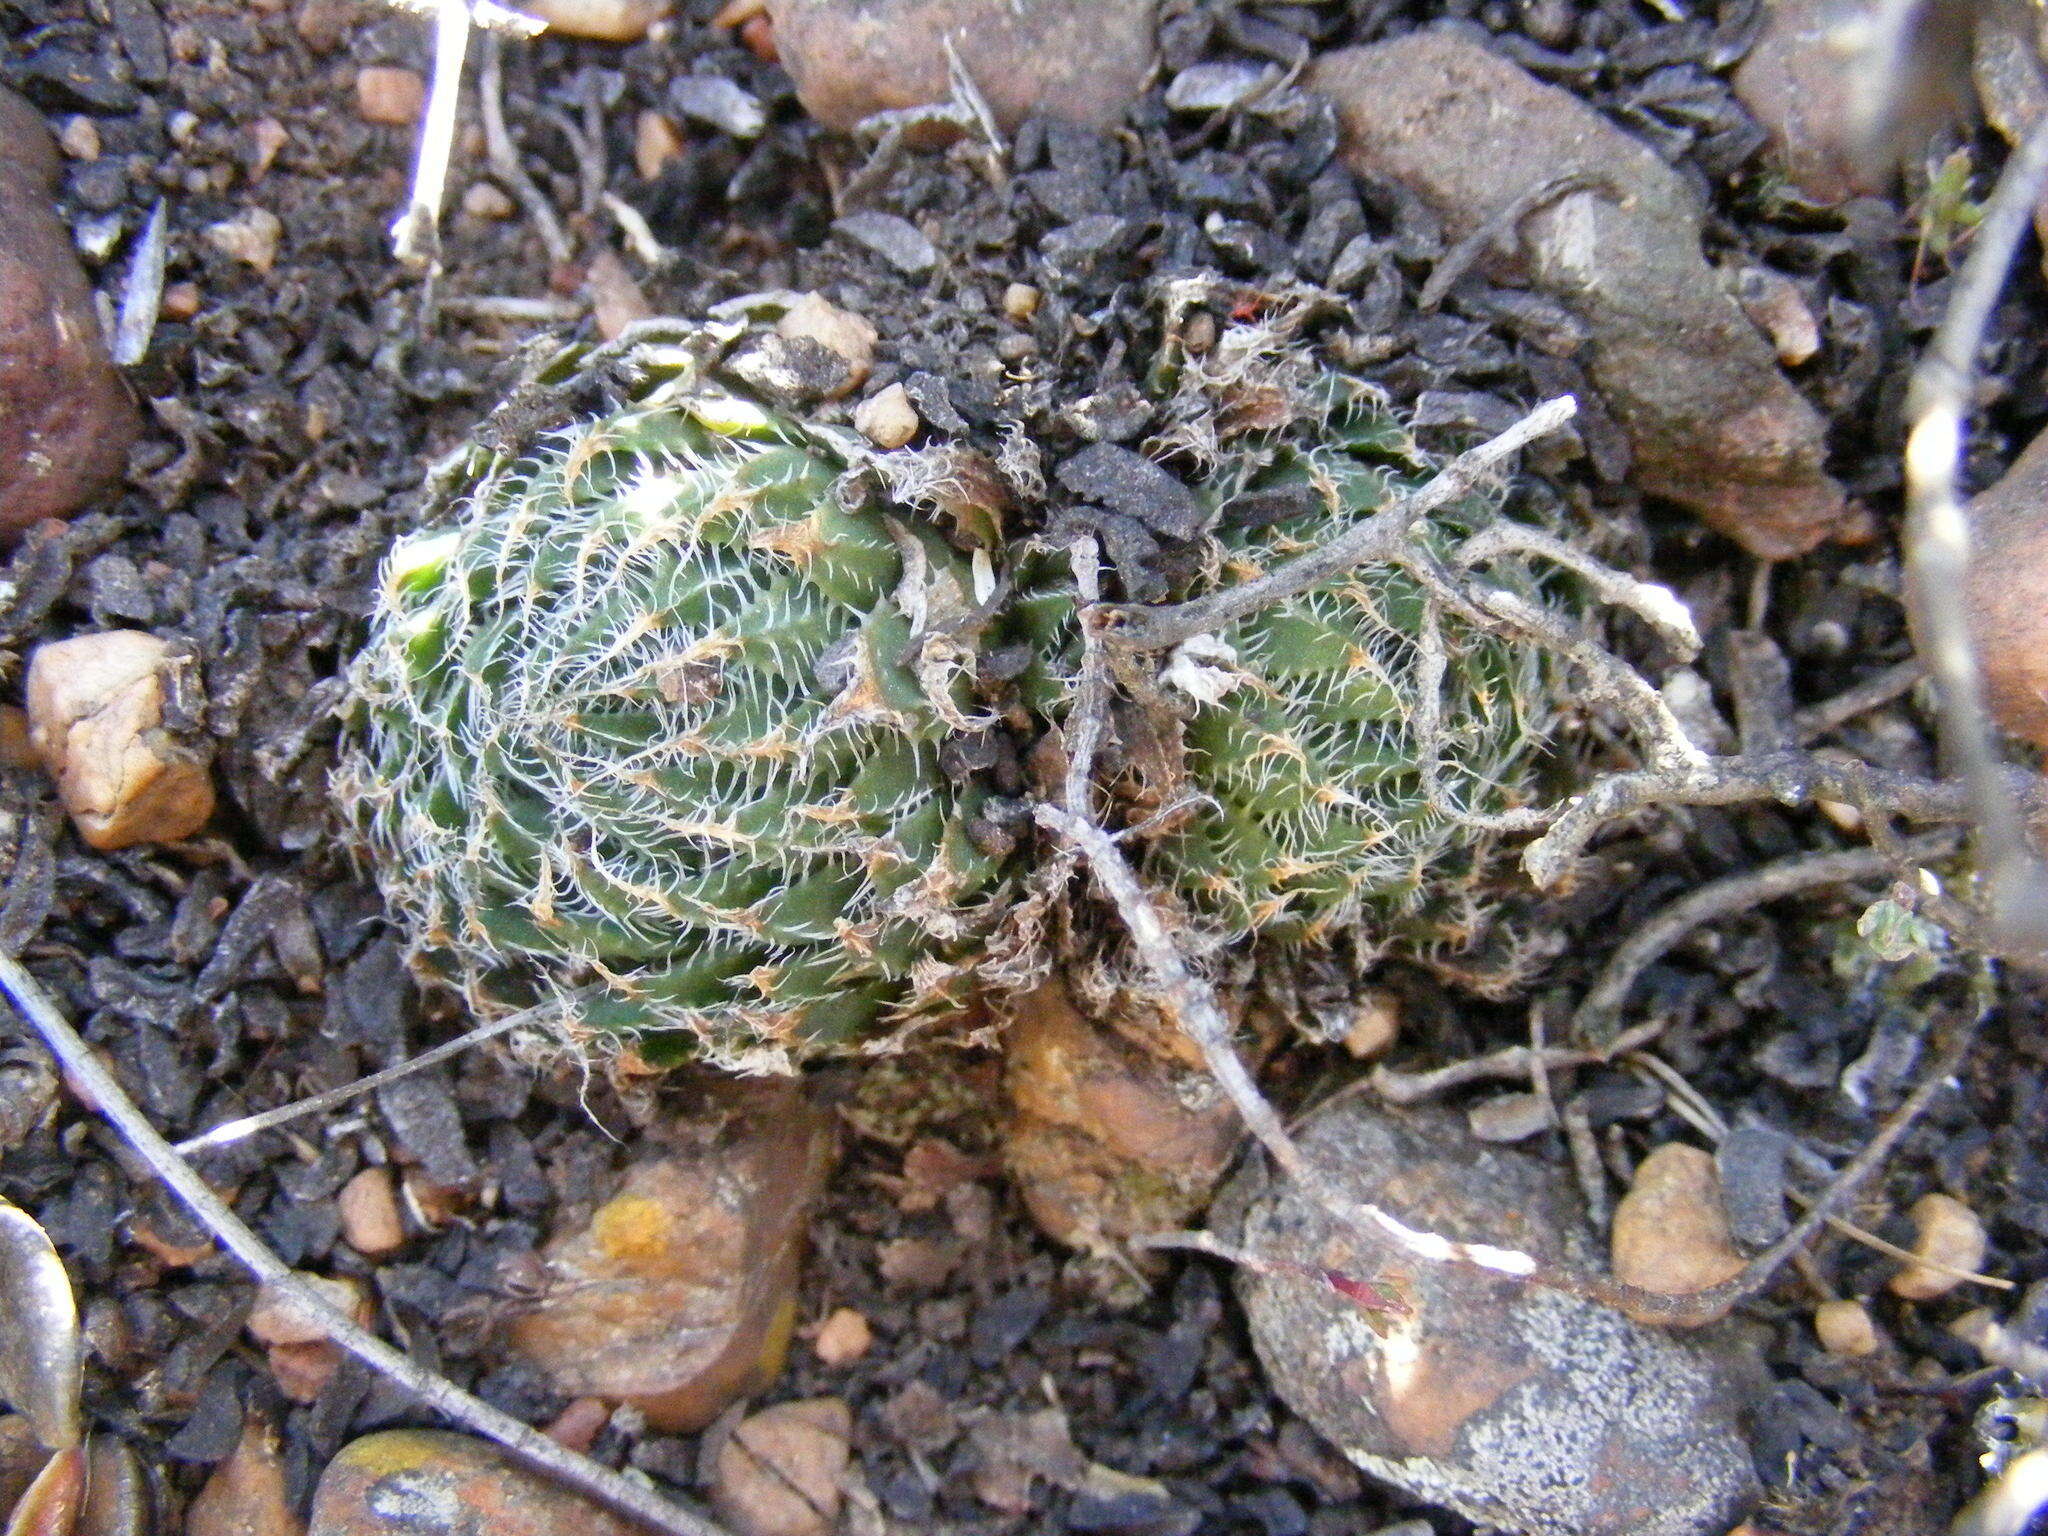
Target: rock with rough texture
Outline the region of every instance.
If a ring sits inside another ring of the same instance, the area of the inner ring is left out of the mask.
[[[1290,1184],[1276,1183],[1262,1162],[1239,1175],[1219,1199],[1211,1225],[1254,1255],[1311,1270],[1299,1277],[1240,1269],[1238,1283],[1257,1352],[1278,1395],[1360,1467],[1406,1491],[1480,1522],[1535,1536],[1722,1536],[1757,1497],[1749,1450],[1737,1427],[1742,1402],[1731,1363],[1584,1299],[1410,1256],[1376,1234],[1343,1230]],[[1593,1273],[1596,1261],[1568,1174],[1521,1152],[1474,1143],[1448,1111],[1389,1112],[1356,1095],[1338,1099],[1298,1129],[1301,1145],[1349,1199],[1377,1203],[1404,1222],[1448,1238],[1506,1246],[1577,1273]],[[1375,1284],[1403,1305],[1374,1328],[1357,1304],[1312,1273],[1319,1267]]]
[[[1852,53],[1843,47],[1846,34],[1868,24],[1876,7],[1867,0],[1771,0],[1760,33],[1731,79],[1736,95],[1770,137],[1772,149],[1788,178],[1813,202],[1832,205],[1859,194],[1881,192],[1890,178],[1859,151]]]
[[[1101,130],[1114,127],[1142,88],[1154,51],[1154,0],[767,0],[777,51],[810,115],[832,128],[846,130],[879,111],[944,103],[950,96],[946,42],[950,38],[961,62],[1007,133],[1033,112]]]
[[[212,815],[214,796],[205,748],[170,728],[169,705],[188,681],[189,661],[158,637],[138,631],[111,631],[40,645],[30,657],[25,692],[31,745],[58,787],[59,795],[84,841],[103,850],[182,839],[198,831]]]
[[[778,1404],[742,1419],[719,1444],[712,1461],[710,1500],[723,1522],[739,1536],[827,1536],[836,1526],[842,1501],[841,1480],[850,1459],[851,1415],[846,1403],[836,1398],[818,1398]]]
[[[552,1283],[546,1300],[512,1327],[512,1343],[565,1393],[626,1402],[643,1410],[656,1428],[685,1432],[701,1429],[735,1399],[764,1388],[780,1373],[795,1322],[795,1289],[806,1226],[832,1156],[831,1124],[792,1084],[733,1085],[729,1098],[750,1105],[721,1128],[707,1129],[700,1145],[632,1168],[617,1192],[583,1227],[557,1234],[543,1251]]]
[[[369,1434],[344,1447],[321,1474],[314,1496],[307,1536],[561,1536],[641,1536],[640,1528],[559,1485],[521,1467],[484,1440],[449,1432],[405,1429]]]
[[[848,372],[845,383],[825,398],[841,398],[863,383],[871,373],[879,333],[873,323],[859,314],[834,306],[820,294],[813,292],[804,294],[778,321],[775,333],[787,340],[809,339],[843,359]]]
[[[37,112],[0,86],[0,543],[41,519],[67,517],[118,482],[141,424],[132,399],[108,354],[89,286],[66,230],[51,205],[50,194],[60,163],[56,146]]]
[[[1587,371],[1630,441],[1638,488],[1681,503],[1752,552],[1773,560],[1805,553],[1845,525],[1844,494],[1824,470],[1824,422],[1780,373],[1771,347],[1718,281],[1701,252],[1702,214],[1683,180],[1650,149],[1571,95],[1461,37],[1425,32],[1325,56],[1310,72],[1310,84],[1338,103],[1347,162],[1361,175],[1404,185],[1434,210],[1453,242],[1474,235],[1537,190],[1563,176],[1583,177],[1585,186],[1542,203],[1519,220],[1511,253],[1491,252],[1489,271],[1526,282],[1564,302],[1588,328]]]
[[[1207,1200],[1226,1169],[1242,1133],[1236,1112],[1197,1067],[1149,1051],[1080,1013],[1063,984],[1055,980],[1019,1001],[1005,1036],[1004,1071],[1010,1114],[1003,1142],[1004,1158],[1028,1208],[1043,1231],[1061,1243],[1091,1250],[1138,1233],[1167,1230],[1181,1224]]]
[[[1702,1149],[1681,1143],[1668,1143],[1653,1150],[1638,1166],[1629,1191],[1616,1206],[1611,1229],[1612,1274],[1617,1281],[1663,1295],[1688,1295],[1721,1284],[1741,1272],[1745,1261],[1733,1242],[1714,1159]]]
[[[2031,443],[2000,480],[1969,503],[1966,512],[1973,543],[1963,602],[1970,624],[1990,710],[2001,728],[2048,750],[2048,601],[2043,600],[2048,591],[2048,432]],[[1925,634],[1918,613],[1914,614],[1916,634]]]

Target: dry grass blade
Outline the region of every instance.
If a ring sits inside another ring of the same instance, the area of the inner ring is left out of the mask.
[[[39,985],[13,956],[0,952],[0,986],[29,1021],[75,1083],[166,1186],[250,1273],[333,1341],[428,1408],[497,1443],[534,1468],[666,1536],[728,1536],[721,1526],[572,1450],[434,1374],[356,1324],[304,1284],[214,1192],[154,1128]]]

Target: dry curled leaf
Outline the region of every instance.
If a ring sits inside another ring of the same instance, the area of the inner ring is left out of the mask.
[[[0,1394],[29,1421],[38,1441],[53,1452],[70,1449],[79,1443],[81,1348],[77,1311],[71,1281],[41,1224],[16,1206],[0,1200]]]

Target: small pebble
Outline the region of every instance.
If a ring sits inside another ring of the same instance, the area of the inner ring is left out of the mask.
[[[1549,1103],[1540,1095],[1533,1092],[1518,1092],[1498,1095],[1476,1102],[1467,1111],[1468,1128],[1476,1139],[1484,1142],[1509,1143],[1524,1140],[1550,1127],[1554,1122]]]
[[[290,1504],[283,1465],[273,1432],[258,1414],[245,1416],[240,1439],[233,1452],[217,1465],[186,1513],[185,1536],[299,1536],[304,1528]]]
[[[40,519],[68,517],[120,479],[140,421],[126,385],[109,357],[92,287],[79,263],[71,232],[57,216],[48,195],[63,160],[38,111],[0,86],[0,284],[0,476],[0,541],[7,541]]]
[[[199,830],[213,814],[214,794],[204,750],[173,740],[164,727],[164,702],[188,666],[165,641],[139,631],[109,631],[41,645],[31,654],[25,690],[30,739],[82,838],[101,851],[186,838]]]
[[[1683,1143],[1668,1143],[1655,1149],[1639,1166],[1630,1189],[1616,1207],[1611,1232],[1611,1269],[1616,1280],[1665,1295],[1686,1295],[1716,1286],[1737,1274],[1745,1265],[1731,1238],[1713,1157],[1703,1150]]]
[[[289,131],[276,118],[266,117],[254,124],[251,132],[255,151],[249,168],[252,181],[261,180],[275,162],[277,156],[290,140]]]
[[[522,0],[522,9],[547,22],[552,30],[574,36],[615,43],[634,43],[646,35],[654,23],[668,14],[668,0]]]
[[[359,70],[356,79],[357,112],[364,121],[387,126],[413,126],[419,119],[425,100],[425,81],[419,73],[407,68],[387,66],[370,66]]]
[[[825,1365],[836,1367],[849,1364],[863,1357],[873,1345],[873,1334],[871,1326],[863,1314],[851,1307],[841,1307],[830,1314],[820,1328],[813,1343],[814,1352]]]
[[[476,218],[495,221],[509,219],[516,211],[517,205],[509,194],[492,182],[478,181],[470,185],[463,194],[461,207],[465,213]]]
[[[1352,1023],[1341,1041],[1345,1049],[1356,1061],[1372,1060],[1390,1049],[1398,1037],[1401,1023],[1401,1004],[1399,995],[1384,987],[1367,987],[1354,1005]]]
[[[808,113],[828,127],[846,131],[878,111],[944,103],[951,93],[949,67],[956,65],[975,83],[1001,131],[1012,134],[1032,114],[1109,132],[1142,89],[1155,58],[1156,0],[814,0],[768,0],[766,18],[748,17],[743,28],[760,18],[773,23],[772,44]]]
[[[64,121],[57,140],[67,156],[75,160],[88,162],[97,160],[102,152],[102,141],[98,127],[92,119],[81,115],[72,117]]]
[[[1036,287],[1020,282],[1012,282],[1006,286],[1002,296],[1002,308],[1007,317],[1017,323],[1027,322],[1036,314],[1041,298],[1040,292]]]
[[[275,263],[283,233],[283,226],[277,215],[262,207],[253,207],[236,217],[207,225],[203,231],[204,238],[213,248],[260,273],[270,273]]]
[[[1984,1260],[1989,1242],[1982,1221],[1969,1206],[1949,1195],[1932,1192],[1916,1202],[1910,1213],[1916,1229],[1915,1256],[1957,1271],[1977,1272]],[[1888,1289],[1895,1295],[1912,1300],[1926,1300],[1941,1296],[1961,1283],[1960,1276],[1916,1263],[1902,1271],[1889,1282]]]
[[[733,82],[720,76],[686,75],[673,78],[669,84],[668,101],[681,113],[739,138],[747,139],[758,136],[766,125],[766,109],[758,98]]]
[[[682,155],[686,146],[683,137],[672,121],[661,112],[649,109],[641,112],[635,121],[634,158],[636,170],[643,181],[655,180],[670,162]]]
[[[1734,289],[1737,299],[1752,322],[1769,337],[1782,365],[1795,366],[1811,359],[1820,350],[1821,338],[1817,320],[1797,285],[1784,275],[1763,267],[1746,267],[1735,276]]]
[[[388,1167],[367,1167],[358,1172],[343,1186],[337,1198],[342,1236],[356,1252],[370,1259],[382,1259],[401,1248],[406,1238],[393,1175]]]
[[[288,1299],[268,1285],[261,1288],[244,1326],[253,1338],[266,1345],[296,1345],[326,1341],[327,1330],[317,1322],[302,1316]],[[361,1320],[367,1316],[368,1301],[360,1282],[347,1278],[333,1278],[301,1272],[295,1278],[343,1314]]]
[[[760,61],[767,64],[774,64],[780,61],[779,51],[776,45],[773,23],[766,15],[757,15],[740,24],[737,34],[740,42]]]
[[[1726,1341],[1702,1335],[1698,1345],[1576,1296],[1504,1282],[1458,1266],[1416,1262],[1386,1239],[1341,1224],[1255,1155],[1210,1211],[1212,1229],[1255,1253],[1298,1256],[1354,1277],[1399,1276],[1401,1310],[1372,1319],[1352,1296],[1312,1278],[1238,1270],[1235,1284],[1272,1391],[1355,1464],[1418,1499],[1524,1536],[1721,1536],[1752,1506],[1757,1482],[1742,1422],[1750,1401]],[[1326,1170],[1339,1198],[1375,1203],[1397,1219],[1456,1240],[1495,1243],[1581,1273],[1598,1263],[1572,1179],[1555,1162],[1472,1141],[1457,1116],[1442,1108],[1389,1112],[1364,1095],[1339,1095],[1294,1128],[1304,1155]]]
[[[586,270],[584,290],[591,304],[595,327],[602,341],[614,340],[630,325],[653,317],[654,310],[637,281],[620,257],[609,249],[601,249],[591,259]]]
[[[865,208],[837,219],[832,226],[835,232],[879,257],[907,277],[919,277],[935,266],[939,255],[930,240],[914,225],[903,217]]]
[[[903,385],[898,383],[888,386],[860,404],[855,410],[853,420],[856,428],[880,449],[901,448],[915,437],[920,427],[919,417]]]
[[[872,368],[878,333],[875,326],[863,316],[835,306],[815,292],[804,294],[778,321],[775,332],[786,339],[810,339],[847,361],[849,371],[846,384],[828,399],[848,394],[866,380]]]
[[[199,312],[203,301],[201,292],[196,284],[189,282],[181,282],[168,285],[163,292],[160,304],[160,313],[163,318],[176,322],[189,320]]]
[[[587,1453],[611,1418],[613,1410],[600,1398],[582,1397],[574,1400],[546,1426],[545,1433],[559,1444],[580,1453]]]
[[[289,1401],[309,1406],[318,1401],[331,1385],[340,1366],[342,1355],[339,1347],[328,1339],[303,1343],[272,1345],[267,1351],[267,1362],[271,1375],[279,1390]]]
[[[850,1459],[851,1414],[845,1403],[833,1397],[781,1403],[743,1419],[715,1452],[709,1498],[724,1523],[740,1536],[826,1536],[836,1525],[842,1500],[841,1480]]]
[[[1867,1307],[1860,1301],[1850,1298],[1829,1300],[1816,1308],[1814,1316],[1815,1332],[1824,1348],[1834,1354],[1855,1357],[1869,1356],[1881,1347],[1882,1339]]]

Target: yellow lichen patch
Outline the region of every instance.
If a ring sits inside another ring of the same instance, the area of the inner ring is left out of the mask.
[[[672,1235],[672,1223],[667,1209],[657,1199],[636,1195],[621,1195],[599,1208],[592,1218],[592,1237],[603,1255],[631,1268],[653,1267],[667,1259]]]

